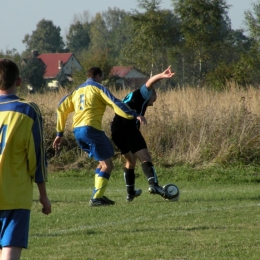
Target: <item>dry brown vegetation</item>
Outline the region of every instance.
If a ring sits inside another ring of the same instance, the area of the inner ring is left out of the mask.
[[[235,83],[230,82],[227,86],[225,91],[218,92],[211,90],[190,87],[180,88],[164,91],[157,90],[158,94],[158,98],[154,106],[147,109],[146,116],[148,122],[148,126],[142,126],[141,130],[146,140],[154,161],[158,164],[167,165],[183,164],[200,165],[211,165],[215,163],[226,164],[234,163],[251,164],[260,164],[260,93],[259,89],[248,87],[247,90],[238,88]],[[51,145],[56,135],[55,124],[56,119],[55,110],[60,100],[67,92],[63,90],[61,92],[28,95],[26,99],[32,100],[40,106],[44,119],[45,141],[50,164],[60,168],[85,166],[91,164],[93,160],[86,160],[86,155],[78,149],[72,133],[71,123],[72,117],[69,118],[66,127],[64,148],[60,155],[56,157]],[[108,107],[103,119],[103,127],[106,133],[110,136],[109,126],[114,113],[112,109]],[[125,89],[120,91],[112,91],[115,96],[121,99],[128,93]]]

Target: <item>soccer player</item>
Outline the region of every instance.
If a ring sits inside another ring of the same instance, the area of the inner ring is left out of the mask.
[[[111,126],[112,139],[116,146],[118,147],[126,161],[124,169],[124,176],[127,192],[127,201],[131,201],[142,193],[142,189],[135,189],[135,174],[134,172],[137,158],[141,161],[142,169],[149,183],[149,192],[152,194],[158,194],[167,199],[168,195],[160,185],[159,187],[158,181],[151,157],[148,151],[146,142],[139,130],[140,126],[139,122],[135,120],[126,120],[117,113],[116,113],[113,119]],[[141,115],[145,114],[147,106],[152,106],[157,97],[155,89],[153,87],[154,83],[162,79],[166,79],[171,78],[174,74],[169,66],[165,71],[152,77],[140,88],[128,94],[122,101]]]
[[[47,215],[51,212],[51,205],[47,195],[45,184],[47,177],[47,173],[45,151],[43,143],[43,136],[42,119],[40,111],[36,104],[24,100],[16,96],[16,91],[21,82],[17,65],[12,61],[8,59],[0,59],[0,259],[4,260],[9,259],[16,260],[20,259],[22,249],[28,247],[28,240],[30,213],[33,199],[33,182],[37,183],[40,197],[39,200],[43,207],[42,212]]]
[[[127,120],[135,119],[146,125],[146,119],[142,116],[141,116],[121,101],[113,96],[107,88],[101,85],[103,74],[100,68],[96,67],[92,67],[87,72],[87,80],[75,90],[71,93],[63,98],[60,102],[57,109],[57,136],[52,144],[55,149],[60,149],[63,141],[63,134],[67,117],[69,113],[74,112],[73,121],[74,135],[79,147],[88,153],[89,157],[93,157],[99,163],[95,171],[95,184],[92,196],[89,203],[90,206],[100,206],[113,205],[115,202],[104,196],[113,167],[112,157],[114,153],[113,147],[110,141],[102,129],[102,118],[106,108],[106,106],[110,106],[118,114]]]

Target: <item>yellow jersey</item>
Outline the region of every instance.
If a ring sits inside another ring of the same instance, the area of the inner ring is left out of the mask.
[[[37,105],[31,102],[27,102],[14,95],[0,95],[0,210],[23,209],[30,209],[32,204],[33,194],[33,182],[43,182],[47,181],[47,164],[45,151],[43,141],[43,134],[42,119],[40,111]]]
[[[71,93],[63,98],[60,102],[57,109],[57,135],[62,137],[64,131],[67,118],[69,113],[74,112],[73,121],[73,128],[85,126],[90,126],[98,130],[102,130],[102,118],[106,108],[106,106],[110,106],[115,112],[117,114],[127,119],[134,119],[139,115],[127,105],[115,97],[113,95],[107,88],[91,79],[87,79],[87,81],[81,85],[75,90]]]

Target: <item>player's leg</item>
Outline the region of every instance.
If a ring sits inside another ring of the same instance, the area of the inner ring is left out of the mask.
[[[0,239],[1,252],[0,259],[7,260],[19,260],[21,256],[22,249],[28,247],[29,226],[30,216],[30,210],[20,209],[16,210],[0,210],[0,223],[1,227],[0,232],[1,241]]]
[[[19,260],[21,256],[22,248],[20,247],[12,247],[6,246],[8,247],[3,247],[2,249],[2,253],[0,254],[1,258],[0,259],[7,260]]]
[[[92,197],[93,197],[95,190],[95,184],[97,181],[98,176],[101,169],[101,164],[99,163],[95,170],[94,185],[93,194],[92,192]]]
[[[74,129],[74,134],[77,141],[80,147],[89,154],[89,157],[94,157],[95,160],[100,162],[99,163],[95,171],[95,183],[94,188],[90,202],[90,206],[94,206],[111,205],[115,203],[108,199],[103,195],[107,187],[108,183],[113,167],[112,157],[114,153],[113,147],[110,141],[106,135],[104,131],[101,131],[88,126],[76,129]]]
[[[140,161],[141,163],[142,169],[148,181],[149,185],[149,192],[152,194],[158,194],[165,198],[167,197],[167,193],[165,191],[159,184],[156,172],[154,167],[152,163],[151,157],[149,153],[147,147],[136,152],[135,155]]]
[[[121,155],[125,158],[126,162],[124,169],[124,178],[126,185],[127,195],[126,199],[130,202],[131,201],[136,197],[141,195],[142,191],[141,189],[135,189],[135,173],[136,157],[130,152],[126,153]]]
[[[113,167],[113,163],[111,158],[101,161],[99,163],[101,167],[99,171],[95,176],[95,185],[91,200],[90,201],[90,206],[95,206],[112,205],[116,203],[104,196],[104,194],[107,188],[109,180]],[[98,171],[99,167],[95,170]]]
[[[120,130],[112,132],[112,139],[114,143],[120,151],[122,156],[126,159],[125,167],[123,168],[124,172],[124,178],[126,186],[127,194],[127,198],[126,196],[127,201],[131,201],[136,197],[141,195],[142,191],[141,189],[135,189],[135,169],[136,159],[134,155],[130,152],[131,147],[133,142],[135,142],[135,133],[139,130],[135,129],[131,129],[131,131],[129,130],[124,131]]]

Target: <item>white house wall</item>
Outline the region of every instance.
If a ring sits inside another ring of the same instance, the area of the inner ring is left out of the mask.
[[[66,74],[71,74],[74,72],[72,71],[78,70],[78,71],[82,69],[82,68],[78,62],[75,58],[75,57],[72,56],[66,63],[63,68],[63,72]]]

